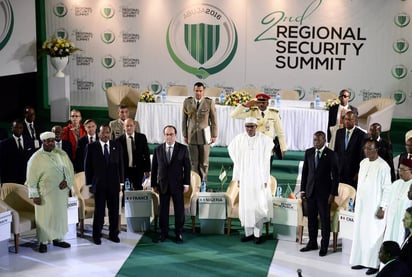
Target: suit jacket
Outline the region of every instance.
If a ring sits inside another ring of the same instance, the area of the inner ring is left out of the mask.
[[[339,181],[338,174],[338,164],[337,160],[336,155],[330,148],[325,147],[321,155],[317,168],[315,168],[315,156],[316,150],[314,147],[306,150],[305,152],[304,163],[302,171],[301,191],[304,191],[308,198],[316,197],[320,197],[324,199],[327,199],[329,195],[338,196],[338,185]]]
[[[377,277],[409,277],[411,276],[411,272],[409,270],[408,266],[402,261],[398,259],[394,259],[394,260],[386,264],[382,269],[376,276]]]
[[[118,139],[121,135],[125,133],[124,128],[123,122],[119,119],[117,119],[109,122],[109,125],[111,129],[112,135],[112,140],[114,140]],[[140,126],[138,122],[138,121],[135,120],[135,131],[139,133],[140,133]]]
[[[70,142],[66,140],[61,140],[62,148],[63,151],[65,151],[71,161],[73,162],[72,155],[72,147]]]
[[[340,182],[346,183],[356,188],[357,186],[357,181],[353,179],[355,178],[359,171],[359,165],[364,156],[362,150],[365,140],[368,136],[364,132],[355,126],[353,132],[349,141],[347,149],[345,151],[345,144],[346,128],[342,128],[338,130],[336,134],[336,138],[334,150],[337,154],[339,165],[339,176]]]
[[[184,185],[190,185],[191,168],[188,149],[185,145],[175,142],[170,164],[167,160],[166,151],[166,143],[161,144],[155,148],[152,161],[151,183],[152,187],[160,188],[159,192],[163,194],[167,193],[169,188],[169,193],[176,193],[183,192]]]
[[[42,131],[43,133],[43,129],[40,123],[36,121],[37,122],[33,122],[33,127],[35,131],[35,139],[36,139],[40,141],[40,135]],[[31,137],[31,135],[30,131],[29,131],[25,120],[23,118],[23,135],[28,137],[34,140],[34,138]]]
[[[104,191],[108,191],[117,197],[120,190],[120,183],[124,183],[123,159],[121,145],[115,141],[109,141],[109,163],[107,164],[103,154],[103,150],[99,141],[88,144],[86,147],[85,160],[85,168],[86,184],[92,184],[93,191],[94,193]]]
[[[144,134],[139,133],[135,132],[134,137],[135,150],[133,153],[133,161],[134,165],[138,171],[145,172],[150,172],[150,155],[146,137]],[[129,158],[128,156],[126,138],[128,137],[126,133],[118,137],[117,141],[121,144],[123,152],[123,161],[125,167],[129,167]]]
[[[403,243],[403,247],[401,249],[400,260],[404,262],[409,268],[409,270],[412,274],[412,237],[408,237],[406,241],[406,242]],[[409,276],[411,276],[410,274]]]
[[[330,127],[335,126],[337,123],[337,116],[339,105],[333,105],[329,110],[328,124],[327,133],[327,141],[329,142],[331,138],[331,136]],[[349,105],[349,109],[356,115],[356,117],[358,116],[358,112],[357,108],[351,105]]]
[[[23,146],[24,150],[22,151],[19,150],[14,137],[8,138],[0,142],[0,169],[1,183],[5,183],[10,182],[21,184],[23,185],[26,179],[26,170],[28,161],[31,156],[35,151],[33,140],[29,137],[23,135]]]
[[[85,153],[86,146],[89,144],[89,136],[87,135],[85,135],[78,140],[76,150],[76,156],[74,160],[74,168],[75,172],[80,172],[84,171]],[[95,138],[94,141],[98,141],[99,140],[97,134],[95,134]]]
[[[63,128],[63,131],[61,139],[64,140],[66,140],[70,142],[72,147],[72,159],[75,160],[76,156],[77,140],[74,132],[71,130],[72,126],[70,122],[66,127]],[[84,126],[81,124],[79,128],[79,139],[87,134],[87,133]]]
[[[392,145],[388,142],[385,140],[381,138],[379,141],[379,146],[378,155],[386,161],[390,167],[391,171],[391,180],[393,183],[396,179],[395,168],[394,170],[393,156]]]
[[[207,144],[204,137],[204,129],[210,125],[211,137],[218,137],[217,115],[214,101],[207,97],[202,98],[198,109],[196,109],[196,101],[194,97],[189,97],[185,99],[183,105],[182,128],[182,133],[183,137],[188,138],[188,144],[196,144],[200,145]]]

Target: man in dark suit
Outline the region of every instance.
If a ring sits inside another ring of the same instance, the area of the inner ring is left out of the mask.
[[[84,171],[84,164],[85,150],[87,145],[96,141],[98,141],[98,137],[96,133],[97,124],[96,123],[93,119],[87,119],[83,124],[86,130],[87,134],[79,139],[77,144],[76,151],[76,157],[74,163],[74,168],[75,172],[80,172]]]
[[[391,171],[391,180],[393,183],[396,179],[396,178],[393,160],[393,154],[392,145],[388,142],[380,137],[381,131],[381,125],[378,123],[374,123],[369,127],[368,137],[372,138],[378,141],[379,147],[378,151],[378,155],[386,161],[390,167]]]
[[[321,221],[321,232],[322,238],[319,256],[325,256],[329,245],[330,231],[331,226],[330,219],[330,208],[335,196],[338,196],[338,168],[336,154],[331,150],[325,146],[326,140],[324,131],[317,131],[313,137],[313,143],[314,147],[310,148],[305,151],[304,163],[302,172],[301,191],[302,200],[307,200],[308,218],[309,241],[306,247],[303,248],[299,251],[304,252],[318,249],[317,241],[318,227],[318,213]]]
[[[55,144],[57,149],[60,149],[66,152],[70,160],[73,162],[72,157],[72,147],[70,142],[66,140],[62,140],[61,136],[62,134],[62,127],[59,125],[54,125],[51,130],[55,135]]]
[[[404,262],[399,259],[401,250],[397,242],[393,241],[384,241],[381,246],[379,253],[379,257],[380,261],[384,264],[384,266],[375,277],[407,277],[411,276],[411,271],[410,273],[408,266]]]
[[[158,242],[162,242],[168,237],[169,225],[169,213],[170,197],[173,200],[175,216],[175,229],[176,243],[183,243],[182,233],[185,216],[184,213],[184,200],[183,193],[187,193],[189,189],[190,181],[191,168],[189,156],[189,152],[186,146],[180,143],[176,142],[176,127],[168,125],[163,130],[165,142],[159,145],[154,151],[152,162],[151,184],[155,191],[159,193],[160,197],[160,208],[159,223],[161,231]]]
[[[125,169],[125,178],[129,179],[135,190],[143,190],[142,184],[143,176],[144,174],[146,178],[150,178],[150,156],[146,136],[143,134],[135,132],[136,128],[135,121],[129,118],[124,121],[124,127],[125,133],[120,136],[117,140],[122,146],[124,163]]]
[[[337,154],[337,156],[339,163],[339,181],[350,185],[356,188],[357,186],[357,178],[359,169],[359,165],[363,157],[363,153],[362,148],[365,141],[367,137],[366,133],[361,130],[355,126],[356,119],[356,115],[352,111],[348,111],[344,117],[344,128],[338,129],[336,136],[336,141],[334,150]]]
[[[36,118],[36,114],[35,109],[31,106],[26,106],[24,110],[24,123],[23,135],[29,137],[33,142],[36,149],[40,148],[40,146],[41,142],[39,138],[40,134],[43,130],[42,128],[37,121],[35,122]]]
[[[332,106],[329,110],[328,124],[327,133],[327,141],[331,143],[331,139],[332,135],[331,129],[333,129],[333,131],[337,130],[339,128],[343,128],[343,117],[346,112],[350,110],[351,111],[357,116],[358,112],[357,108],[349,104],[350,97],[351,95],[350,91],[344,89],[342,90],[341,90],[339,94],[339,99],[340,103],[341,104]],[[334,147],[333,145],[332,150]]]
[[[0,169],[1,183],[17,183],[23,185],[26,179],[26,173],[27,163],[29,159],[34,152],[35,151],[33,141],[28,137],[23,135],[23,126],[24,124],[22,120],[15,120],[12,125],[12,137],[2,140],[0,144]]]
[[[109,125],[101,125],[99,133],[99,140],[93,143],[87,145],[85,156],[85,168],[86,184],[91,184],[95,199],[95,206],[93,222],[93,240],[95,244],[101,245],[101,232],[103,228],[106,204],[108,209],[109,217],[109,239],[117,244],[121,241],[118,236],[119,230],[119,199],[120,185],[124,182],[122,149],[118,142],[110,140],[111,136],[111,131]]]

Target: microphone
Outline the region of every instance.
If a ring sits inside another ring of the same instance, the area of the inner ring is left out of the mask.
[[[297,269],[297,271],[298,277],[302,277],[302,270],[301,269]]]

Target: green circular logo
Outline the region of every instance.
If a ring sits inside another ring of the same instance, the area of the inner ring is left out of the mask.
[[[408,50],[409,46],[409,42],[402,38],[397,40],[393,43],[393,48],[395,52],[400,53],[398,54],[404,53]]]
[[[153,91],[155,94],[159,94],[161,91],[163,87],[162,86],[160,82],[156,81],[151,81],[153,82],[149,83],[148,88],[149,91]]]
[[[205,79],[209,76],[218,73],[228,66],[234,57],[237,50],[238,38],[236,27],[231,19],[221,10],[215,6],[201,3],[193,5],[186,8],[177,14],[170,22],[167,30],[166,39],[167,47],[169,54],[175,63],[183,70],[201,79]]]
[[[13,31],[14,25],[14,17],[13,10],[11,4],[8,0],[0,0],[0,50],[3,49],[8,42],[10,38]]]
[[[107,79],[103,81],[102,84],[102,89],[105,91],[109,88],[113,86],[116,86],[116,83],[111,79]]]
[[[115,40],[115,35],[111,30],[107,30],[103,32],[102,32],[100,36],[102,41],[107,44],[110,44],[114,42]]]
[[[102,8],[101,7],[100,13],[103,18],[108,19],[112,18],[115,14],[115,10],[112,6],[108,5],[106,6]]]
[[[55,36],[58,38],[68,39],[68,34],[67,30],[63,28],[58,28],[60,29],[56,29],[55,32]]]
[[[66,16],[67,12],[68,12],[67,8],[64,3],[61,2],[57,4],[53,7],[53,12],[55,16],[59,17],[63,17]]]
[[[407,13],[403,12],[401,12],[395,16],[394,21],[395,25],[402,28],[407,26],[410,22],[410,17]]]
[[[299,96],[299,100],[301,100],[305,97],[306,93],[303,87],[297,86],[299,87],[297,87],[293,90],[296,90],[298,92]]]
[[[406,77],[408,72],[408,70],[405,65],[395,65],[394,67],[393,65],[391,72],[393,77],[397,79],[402,79]]]
[[[101,62],[104,67],[108,69],[113,68],[115,66],[116,62],[115,58],[114,57],[110,55],[105,55],[107,56],[102,57]]]
[[[406,100],[406,94],[405,92],[401,90],[398,90],[393,93],[392,97],[395,101],[397,105],[399,105],[405,102]]]

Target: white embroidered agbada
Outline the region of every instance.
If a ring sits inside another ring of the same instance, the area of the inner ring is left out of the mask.
[[[228,146],[228,151],[231,158],[234,163],[233,172],[233,180],[240,180],[239,197],[239,219],[243,227],[255,227],[256,223],[268,221],[272,216],[273,212],[272,205],[272,200],[270,180],[270,158],[274,145],[272,139],[257,131],[255,137],[250,137],[247,133],[243,133],[236,136]],[[267,184],[266,189],[263,183]]]
[[[69,190],[72,186],[74,178],[74,172],[72,163],[65,152],[59,149],[54,149],[50,152],[45,151],[41,148],[31,156],[28,162],[26,183],[25,184],[28,188],[30,198],[41,197],[41,205],[35,205],[35,216],[37,236],[39,242],[45,242],[56,239],[63,239],[68,230],[67,210],[68,196]],[[67,183],[67,188],[62,190],[59,188],[59,184],[65,179]]]
[[[401,179],[395,181],[392,185],[391,191],[391,195],[386,213],[387,221],[386,229],[384,237],[384,241],[389,240],[396,241],[400,246],[404,242],[405,230],[402,220],[405,214],[405,210],[412,205],[412,200],[408,200],[408,194],[409,188],[412,183],[412,179],[406,182]]]
[[[382,158],[378,157],[375,161],[371,161],[367,158],[363,159],[360,164],[360,168],[358,176],[358,181],[356,198],[355,211],[352,248],[350,258],[350,265],[360,265],[371,268],[379,268],[378,254],[383,240],[386,222],[386,213],[383,219],[379,219],[375,216],[380,206],[386,208],[390,197],[391,181],[390,167]]]

